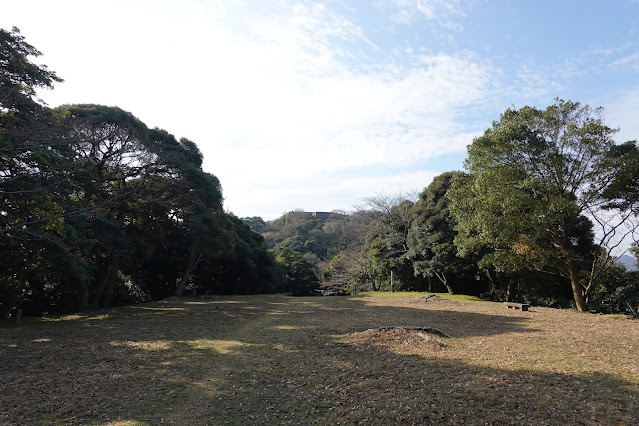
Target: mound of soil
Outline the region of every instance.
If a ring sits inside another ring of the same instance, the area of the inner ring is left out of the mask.
[[[440,297],[441,296],[433,295],[429,295],[424,298],[424,303],[429,302],[438,302],[446,300]]]
[[[348,337],[348,341],[353,344],[360,345],[389,346],[412,347],[429,347],[442,349],[447,346],[440,338],[450,337],[436,329],[419,327],[381,327],[376,329],[371,329],[361,332],[352,333]]]
[[[437,295],[429,295],[423,298],[423,303],[428,303],[430,304],[435,303],[436,305],[440,305],[451,306],[460,305],[460,302],[455,300],[451,300]]]

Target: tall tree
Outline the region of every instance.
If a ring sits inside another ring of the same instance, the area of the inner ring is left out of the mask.
[[[472,256],[463,257],[459,256],[453,241],[457,233],[454,229],[455,222],[449,211],[450,200],[446,195],[450,186],[453,173],[447,172],[434,178],[432,182],[421,194],[413,210],[413,219],[408,235],[408,243],[409,249],[407,257],[412,261],[415,275],[420,275],[429,279],[429,284],[434,277],[447,289],[448,293],[453,294],[455,286],[460,286],[457,290],[461,289],[473,291],[479,290],[465,287],[474,282],[479,274],[477,260]]]
[[[466,166],[468,176],[453,183],[450,195],[452,201],[451,210],[458,223],[458,243],[462,251],[481,245],[491,246],[498,250],[508,250],[531,263],[542,263],[551,268],[554,259],[559,258],[563,261],[560,269],[570,280],[575,305],[579,311],[587,310],[585,288],[580,282],[579,271],[589,265],[596,247],[593,243],[591,218],[599,217],[605,204],[602,195],[617,174],[621,164],[609,155],[614,146],[613,136],[616,130],[604,125],[601,109],[592,109],[577,102],[559,100],[544,110],[528,107],[517,110],[509,109],[487,130],[469,146]]]
[[[206,275],[208,279],[199,279],[199,285],[203,291],[230,294],[271,293],[282,289],[278,287],[275,257],[265,246],[263,237],[252,229],[243,219],[238,218],[232,214],[228,214],[233,226],[232,248],[220,259],[215,259],[202,265],[201,273]]]
[[[67,138],[74,151],[76,164],[81,168],[73,177],[75,188],[73,197],[83,203],[89,222],[86,231],[93,239],[94,243],[91,249],[95,279],[91,286],[89,303],[91,307],[110,306],[122,259],[127,256],[131,248],[131,242],[126,238],[125,227],[125,216],[130,204],[139,198],[147,176],[157,167],[157,157],[148,148],[148,129],[142,122],[129,113],[115,107],[87,104],[89,105],[69,105],[60,107],[55,110],[63,119],[69,130]]]
[[[398,194],[394,196],[379,195],[365,199],[369,209],[369,213],[376,218],[368,234],[371,260],[375,271],[376,288],[380,288],[387,283],[392,283],[394,288],[421,290],[423,286],[423,280],[418,279],[414,274],[412,263],[407,256],[409,251],[408,236],[413,217],[413,210],[414,202],[408,197],[413,198],[409,195]]]
[[[60,136],[60,129],[52,112],[36,98],[36,90],[40,88],[52,88],[54,83],[63,81],[45,67],[31,62],[29,57],[37,57],[42,54],[24,40],[16,27],[10,33],[0,28],[0,195],[0,212],[0,233],[5,237],[15,238],[24,235],[35,235],[42,230],[42,225],[60,217],[54,205],[63,201],[56,197],[67,181],[72,153]],[[37,204],[41,208],[33,208]]]
[[[619,172],[615,174],[614,179],[610,186],[605,189],[604,197],[610,202],[609,206],[613,208],[621,208],[625,210],[629,210],[635,215],[639,215],[639,143],[636,141],[630,141],[613,147],[611,153],[611,157],[616,161],[620,162]]]
[[[175,292],[175,296],[181,296],[191,275],[201,260],[207,257],[215,259],[221,257],[227,251],[231,249],[232,223],[222,209],[221,187],[216,177],[206,173],[202,172],[190,177],[195,179],[191,181],[195,186],[188,192],[192,193],[194,198],[190,204],[185,205],[182,211],[181,223],[186,237],[186,249],[188,253],[188,260],[180,281]]]
[[[153,129],[148,132],[148,149],[157,157],[157,161],[150,174],[144,178],[144,186],[140,194],[137,210],[137,222],[141,231],[160,243],[155,247],[154,256],[146,262],[146,267],[154,266],[155,272],[148,271],[144,272],[152,277],[162,276],[161,285],[152,278],[147,279],[147,285],[155,297],[162,297],[172,294],[179,296],[183,294],[195,270],[202,261],[213,261],[223,258],[232,249],[233,239],[233,226],[227,215],[223,210],[223,199],[220,181],[213,175],[205,172],[201,169],[203,157],[196,144],[185,138],[178,140],[172,135],[162,129]],[[157,258],[170,259],[171,265],[156,262]]]
[[[57,119],[36,95],[37,89],[48,89],[62,80],[45,66],[32,62],[32,58],[42,56],[40,52],[24,40],[16,27],[9,31],[0,28],[0,257],[5,260],[0,265],[0,315],[5,316],[21,303],[46,298],[53,300],[64,297],[71,290],[65,287],[77,283],[82,291],[85,272],[79,253],[80,239],[63,219],[76,210],[74,202],[69,196],[72,188],[68,181],[74,172],[73,153],[62,137],[62,129]]]
[[[11,32],[0,29],[0,259],[0,316],[7,316],[14,308],[23,307],[29,313],[59,311],[109,305],[116,299],[123,301],[137,291],[159,297],[182,293],[193,277],[198,263],[207,262],[210,270],[221,270],[230,264],[237,273],[265,266],[265,274],[250,275],[266,280],[269,271],[273,275],[273,259],[261,245],[260,237],[224,212],[221,185],[216,177],[202,171],[202,155],[193,141],[175,138],[163,130],[150,129],[131,114],[118,108],[95,105],[67,105],[51,110],[36,97],[36,89],[51,87],[61,80],[44,66],[31,61],[41,53],[23,39],[15,27]]]

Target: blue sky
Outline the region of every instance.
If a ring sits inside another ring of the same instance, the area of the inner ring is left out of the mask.
[[[269,220],[298,207],[307,211],[350,210],[366,196],[423,190],[439,172],[462,169],[467,146],[508,108],[528,105],[544,108],[557,97],[604,107],[607,124],[620,128],[618,142],[639,138],[639,0],[586,1],[395,0],[325,1],[270,0],[178,1],[144,0],[76,1],[23,0],[3,3],[0,28],[19,27],[26,40],[45,54],[39,60],[66,80],[41,96],[51,106],[67,103],[93,103],[115,105],[129,111],[149,125],[195,141],[205,156],[204,169],[218,176],[224,188],[226,208],[239,216],[261,216]]]

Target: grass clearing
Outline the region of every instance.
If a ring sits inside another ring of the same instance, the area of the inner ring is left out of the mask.
[[[25,319],[22,325],[0,324],[0,424],[111,424],[115,425],[188,424],[353,424],[357,423],[456,424],[639,424],[639,322],[620,317],[580,314],[574,311],[532,307],[528,312],[508,310],[501,304],[442,297],[425,299],[425,293],[367,293],[352,297],[295,298],[278,295],[212,297],[204,299],[176,299],[56,319]],[[430,336],[416,328],[434,328],[451,337]]]

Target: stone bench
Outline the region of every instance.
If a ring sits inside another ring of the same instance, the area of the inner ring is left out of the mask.
[[[530,305],[523,303],[508,302],[504,302],[504,303],[508,309],[513,309],[517,310],[528,311],[530,306]]]

